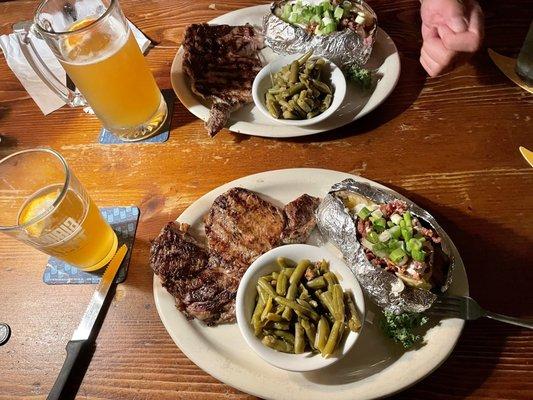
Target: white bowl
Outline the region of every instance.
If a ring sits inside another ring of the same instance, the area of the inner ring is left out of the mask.
[[[342,103],[346,94],[346,80],[340,68],[330,61],[326,59],[326,64],[323,69],[328,75],[334,90],[332,102],[329,108],[321,114],[309,119],[296,120],[278,119],[273,117],[268,111],[266,107],[265,95],[267,91],[272,85],[270,74],[274,74],[296,59],[300,58],[303,54],[291,54],[293,55],[282,56],[263,67],[255,77],[252,88],[252,94],[255,105],[263,114],[272,120],[286,125],[301,126],[311,125],[323,121],[333,114],[339,107]]]
[[[285,257],[297,261],[304,259],[312,261],[327,260],[330,264],[330,270],[335,273],[344,291],[352,291],[362,324],[364,323],[364,298],[359,284],[354,275],[344,262],[326,250],[318,247],[302,244],[294,244],[274,248],[261,256],[251,264],[242,278],[237,292],[236,305],[236,315],[239,328],[246,342],[260,357],[273,366],[286,370],[300,372],[317,370],[333,364],[349,352],[359,337],[361,331],[355,333],[350,331],[334,354],[327,358],[323,358],[320,354],[308,352],[301,354],[288,354],[274,350],[264,345],[254,334],[250,321],[255,305],[257,280],[261,277],[279,269],[276,263],[277,257]]]

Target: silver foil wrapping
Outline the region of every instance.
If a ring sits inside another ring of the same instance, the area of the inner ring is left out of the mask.
[[[372,300],[383,309],[397,313],[406,312],[421,312],[429,308],[436,299],[436,295],[432,292],[407,286],[402,280],[395,275],[381,268],[376,267],[369,262],[357,238],[356,222],[336,193],[340,191],[347,191],[364,196],[378,204],[385,203],[398,198],[406,202],[409,210],[413,215],[426,222],[435,230],[442,240],[441,245],[443,251],[448,257],[450,262],[445,283],[441,289],[442,293],[447,290],[451,280],[455,263],[455,248],[446,233],[438,224],[432,215],[398,193],[388,190],[382,190],[352,179],[348,179],[334,185],[318,207],[317,214],[317,224],[322,235],[338,247],[348,265],[352,270],[363,288]]]
[[[364,65],[370,57],[377,29],[377,22],[367,38],[363,38],[351,29],[347,29],[322,36],[308,33],[302,28],[283,21],[274,14],[275,9],[288,1],[281,1],[271,4],[271,12],[263,18],[263,31],[266,45],[276,53],[284,55],[298,53],[304,53],[309,50],[313,50],[315,55],[328,59],[341,68],[354,63]],[[365,2],[359,3],[378,21],[375,13]]]

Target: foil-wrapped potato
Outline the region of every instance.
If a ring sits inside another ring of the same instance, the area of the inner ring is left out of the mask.
[[[354,64],[361,66],[367,62],[371,54],[377,28],[377,16],[368,4],[362,1],[349,1],[329,0],[317,1],[286,0],[273,3],[270,11],[263,19],[263,29],[266,44],[276,52],[282,54],[304,53],[312,49],[314,54],[329,59],[340,67],[344,67]]]
[[[436,299],[436,294],[446,291],[450,283],[455,262],[455,249],[448,236],[429,213],[395,192],[378,189],[365,183],[349,179],[334,185],[317,210],[317,224],[323,236],[332,241],[341,251],[348,264],[369,296],[380,306],[386,310],[397,313],[406,312],[421,312],[429,308]]]

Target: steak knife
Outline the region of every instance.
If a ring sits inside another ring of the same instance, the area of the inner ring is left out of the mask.
[[[67,355],[61,370],[46,400],[55,400],[74,399],[83,376],[80,370],[84,372],[87,367],[94,350],[97,333],[98,329],[93,330],[98,319],[105,315],[106,308],[102,308],[110,294],[110,289],[113,287],[116,274],[128,249],[126,245],[122,245],[108,265],[97,288],[94,293],[82,319],[66,347]]]

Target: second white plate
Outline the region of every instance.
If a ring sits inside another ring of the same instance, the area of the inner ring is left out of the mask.
[[[232,131],[244,134],[268,137],[284,138],[311,135],[341,127],[364,116],[380,105],[390,94],[397,84],[400,74],[400,59],[395,44],[385,31],[378,28],[375,45],[367,67],[376,71],[378,79],[376,86],[370,93],[363,93],[353,84],[348,85],[345,101],[337,111],[325,121],[312,126],[301,127],[295,126],[285,126],[269,119],[260,112],[253,104],[249,104],[233,113],[227,128]],[[182,69],[183,55],[183,50],[181,46],[173,61],[171,69],[171,80],[172,86],[181,103],[195,116],[206,122],[209,115],[209,102],[200,99],[191,91],[188,78]],[[270,5],[261,5],[242,9],[227,13],[208,22],[214,24],[241,25],[247,23],[257,26],[261,26],[262,18],[269,10]],[[264,48],[261,52],[265,61],[270,62],[278,56],[268,48]]]

